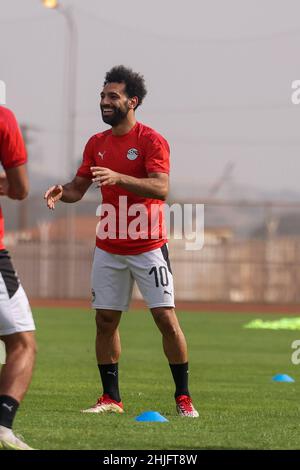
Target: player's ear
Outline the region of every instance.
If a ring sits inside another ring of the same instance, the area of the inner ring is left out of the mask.
[[[139,101],[137,96],[130,98],[129,103],[130,108],[133,109],[137,109],[135,108],[139,105],[138,104]]]

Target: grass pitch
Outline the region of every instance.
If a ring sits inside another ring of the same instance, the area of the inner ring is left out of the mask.
[[[121,322],[122,354],[120,362],[120,389],[126,413],[122,415],[97,415],[81,414],[79,410],[93,404],[100,394],[99,376],[94,354],[94,340],[95,332],[93,312],[80,309],[40,308],[34,311],[36,320],[39,351],[33,382],[16,418],[14,429],[22,434],[28,444],[38,449],[168,449],[300,449],[299,417],[300,366],[291,364],[291,342],[300,338],[300,331],[275,331],[242,329],[243,325],[252,319],[263,317],[257,314],[182,313],[178,315],[188,341],[190,354],[190,390],[200,415],[199,419],[184,419],[176,415],[173,396],[174,388],[170,371],[162,350],[160,334],[148,312],[142,311],[124,314]],[[169,419],[168,423],[141,423],[134,420],[137,415],[148,410],[158,411]],[[286,373],[295,378],[296,383],[275,383],[270,379],[277,373]],[[267,315],[268,320],[280,317]]]

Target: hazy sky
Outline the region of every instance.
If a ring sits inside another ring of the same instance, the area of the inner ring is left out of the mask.
[[[123,63],[143,73],[148,87],[148,96],[137,114],[138,119],[162,133],[169,141],[172,151],[172,183],[174,187],[186,184],[213,185],[220,176],[227,162],[234,162],[233,178],[236,183],[271,190],[284,188],[298,191],[300,170],[300,107],[291,104],[291,82],[300,78],[299,50],[300,46],[300,0],[189,0],[182,2],[175,0],[116,0],[109,2],[98,0],[60,0],[63,5],[72,5],[79,36],[78,67],[78,89],[76,103],[76,150],[73,163],[74,173],[85,143],[91,135],[104,128],[99,113],[99,96],[105,72],[113,65]],[[65,134],[63,84],[67,34],[65,19],[57,12],[45,9],[39,0],[0,0],[0,78],[7,83],[7,103],[16,113],[18,119],[40,129],[31,135],[37,140],[30,147],[32,169],[52,176],[55,182],[64,182],[68,164],[63,143]]]

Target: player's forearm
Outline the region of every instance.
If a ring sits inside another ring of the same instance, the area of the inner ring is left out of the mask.
[[[82,192],[77,189],[72,182],[71,182],[62,186],[63,188],[63,192],[62,196],[60,200],[63,202],[68,203],[74,203],[82,199],[83,195]]]
[[[24,188],[17,191],[14,188],[8,187],[7,193],[7,197],[14,200],[22,200],[26,198],[28,194],[28,188]]]
[[[6,173],[0,173],[0,180],[1,194],[6,196],[11,199],[16,200],[22,200],[26,198],[28,194],[29,190],[29,184],[28,177],[25,164],[8,169],[6,169]]]
[[[143,197],[164,200],[166,200],[168,192],[168,188],[166,184],[162,181],[157,178],[137,178],[127,175],[120,174],[120,180],[118,185],[131,192]]]

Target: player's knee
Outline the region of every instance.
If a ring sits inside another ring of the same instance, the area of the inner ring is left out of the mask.
[[[118,323],[115,318],[111,315],[104,312],[97,312],[96,316],[96,320],[97,334],[104,334],[106,335],[113,334],[116,329],[117,329],[118,325]]]
[[[180,328],[176,317],[174,309],[167,309],[163,307],[159,307],[161,308],[156,308],[154,312],[153,312],[156,323],[163,335],[173,336],[177,336],[180,332]]]
[[[161,327],[161,331],[164,336],[173,337],[175,337],[174,338],[179,336],[181,332],[180,328],[178,326],[171,323],[165,322],[167,323],[163,323]]]
[[[29,343],[27,347],[28,347],[28,349],[33,357],[35,358],[35,355],[36,357],[38,351],[37,344],[34,338],[29,342]]]
[[[30,356],[34,358],[37,352],[37,347],[35,339],[33,333],[24,332],[26,333],[18,333],[6,338],[6,348],[7,354],[15,354],[26,355]]]

